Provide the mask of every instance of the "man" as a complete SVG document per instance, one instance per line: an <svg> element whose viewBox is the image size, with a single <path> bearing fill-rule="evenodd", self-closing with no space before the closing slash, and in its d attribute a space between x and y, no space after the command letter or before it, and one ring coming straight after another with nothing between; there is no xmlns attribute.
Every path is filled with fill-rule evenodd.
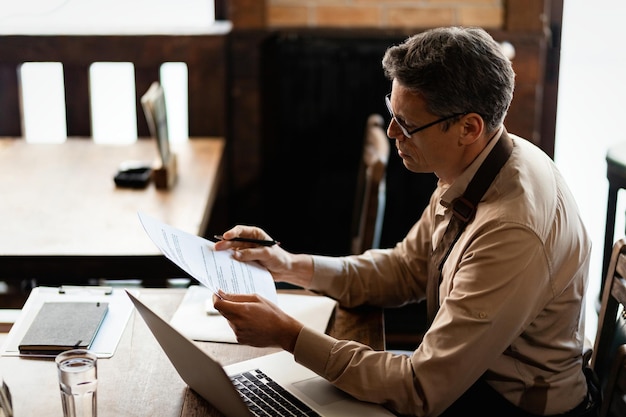
<svg viewBox="0 0 626 417"><path fill-rule="evenodd" d="M584 302L590 253L590 241L571 193L551 160L530 142L507 133L502 124L513 96L514 71L498 45L484 30L452 27L426 31L388 49L382 61L385 73L392 83L391 94L385 98L392 118L387 132L406 168L414 172L435 172L439 181L428 206L404 239L391 249L371 250L359 256L328 257L289 253L279 246L261 247L224 240L216 244L216 249L234 248L237 260L261 262L277 281L289 282L332 297L345 306L368 304L390 307L427 298L427 287L436 291L428 300L432 323L418 348L408 356L374 351L354 341L337 340L307 328L269 302L254 295L221 294L223 299L214 298L215 307L227 318L241 343L259 346L279 346L293 353L296 360L358 399L382 404L400 414L423 416L479 414L483 416L588 415L588 386L583 372ZM452 207L482 166L491 167L504 148L504 155L492 178L480 181L488 188L455 243L442 245L450 250L441 267L429 265L449 223L455 222ZM268 239L268 234L257 227L237 226L223 234L227 240L238 236Z"/></svg>

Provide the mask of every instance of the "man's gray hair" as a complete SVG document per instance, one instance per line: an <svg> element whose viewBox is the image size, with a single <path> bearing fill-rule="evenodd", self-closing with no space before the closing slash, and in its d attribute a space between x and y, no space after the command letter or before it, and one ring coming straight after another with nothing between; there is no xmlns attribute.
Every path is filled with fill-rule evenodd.
<svg viewBox="0 0 626 417"><path fill-rule="evenodd" d="M447 27L428 30L410 37L399 45L388 48L383 58L382 64L386 77L399 83L404 87L420 95L425 100L428 110L435 115L442 117L452 114L474 112L480 114L486 123L487 131L493 131L503 122L513 97L515 77L511 62L504 54L500 45L485 30L478 28Z"/></svg>

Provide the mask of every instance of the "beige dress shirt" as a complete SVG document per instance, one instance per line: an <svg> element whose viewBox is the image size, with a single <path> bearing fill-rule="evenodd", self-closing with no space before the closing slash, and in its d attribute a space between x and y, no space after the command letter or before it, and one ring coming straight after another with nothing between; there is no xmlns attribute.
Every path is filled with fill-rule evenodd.
<svg viewBox="0 0 626 417"><path fill-rule="evenodd" d="M511 402L532 413L546 415L565 412L577 406L585 397L588 388L581 369L584 335L584 303L591 244L572 195L551 159L530 142L510 134L515 145L511 156L481 200L475 217L458 240L443 268L439 312L419 347L410 357L389 352L377 352L357 342L338 340L305 327L298 337L294 354L296 360L359 399L382 404L398 413L420 416L437 416L449 406L483 374L489 384ZM389 307L424 299L429 256L447 225L451 212L446 208L453 199L460 195L495 144L494 140L450 187L438 186L421 217L404 239L391 249L371 250L361 255L342 257L314 256L314 275L310 289L336 298L344 306L367 304Z"/></svg>

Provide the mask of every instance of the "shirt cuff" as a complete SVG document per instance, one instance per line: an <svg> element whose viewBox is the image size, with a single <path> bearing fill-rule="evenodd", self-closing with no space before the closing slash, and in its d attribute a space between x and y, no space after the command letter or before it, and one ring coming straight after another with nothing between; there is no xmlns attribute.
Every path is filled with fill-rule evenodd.
<svg viewBox="0 0 626 417"><path fill-rule="evenodd" d="M313 262L314 270L312 279L308 289L315 291L323 291L325 292L331 289L336 276L340 274L344 267L344 264L341 258L313 255Z"/></svg>
<svg viewBox="0 0 626 417"><path fill-rule="evenodd" d="M337 340L332 337L309 328L305 326L299 333L294 350L294 357L295 361L308 368L324 378L331 351Z"/></svg>

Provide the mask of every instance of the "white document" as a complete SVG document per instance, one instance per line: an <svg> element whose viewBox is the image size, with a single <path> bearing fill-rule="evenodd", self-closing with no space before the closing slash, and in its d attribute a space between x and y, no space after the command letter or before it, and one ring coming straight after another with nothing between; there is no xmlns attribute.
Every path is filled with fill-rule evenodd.
<svg viewBox="0 0 626 417"><path fill-rule="evenodd" d="M242 294L250 294L255 293L277 304L277 291L272 277L267 269L257 263L239 261L233 258L231 250L221 251L215 251L213 242L198 236L183 231L161 222L139 211L139 218L147 234L153 242L165 256L213 292L217 292L219 288L227 293Z"/></svg>
<svg viewBox="0 0 626 417"><path fill-rule="evenodd" d="M188 338L199 341L223 342L228 343L237 343L236 336L225 318L218 314L211 313L212 293L209 289L202 286L193 285L188 288L184 298L170 321L171 325ZM320 332L324 333L337 303L334 299L323 296L299 294L278 293L278 300L277 304L282 310L308 327Z"/></svg>

